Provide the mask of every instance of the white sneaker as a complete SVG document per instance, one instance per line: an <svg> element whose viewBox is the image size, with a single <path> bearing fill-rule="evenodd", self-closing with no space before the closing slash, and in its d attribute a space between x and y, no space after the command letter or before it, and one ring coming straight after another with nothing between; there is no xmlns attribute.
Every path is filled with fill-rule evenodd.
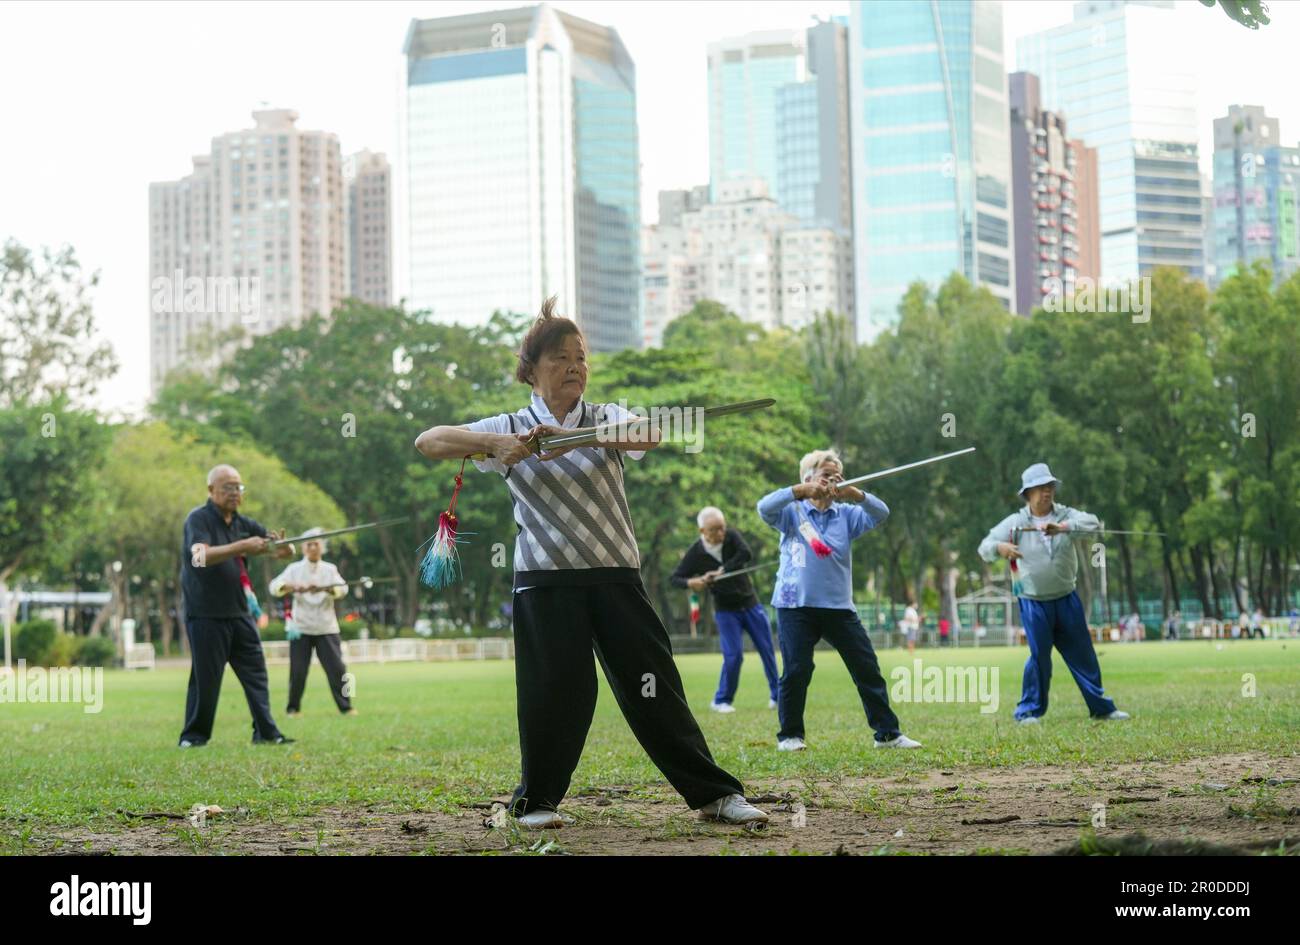
<svg viewBox="0 0 1300 945"><path fill-rule="evenodd" d="M923 747L920 743L901 734L894 739L887 741L883 741L875 740L873 743L876 748L901 748L910 749Z"/></svg>
<svg viewBox="0 0 1300 945"><path fill-rule="evenodd" d="M806 750L807 746L802 738L795 737L778 739L777 749L781 751L801 751Z"/></svg>
<svg viewBox="0 0 1300 945"><path fill-rule="evenodd" d="M768 706L769 709L775 709L779 706L777 700L773 699L769 699Z"/></svg>
<svg viewBox="0 0 1300 945"><path fill-rule="evenodd" d="M1099 720L1118 721L1130 720L1131 716L1128 713L1117 709L1111 713L1103 716L1095 717Z"/></svg>
<svg viewBox="0 0 1300 945"><path fill-rule="evenodd" d="M517 822L520 827L526 829L558 829L573 822L573 818L562 815L556 811L550 810L537 810L521 816L517 818Z"/></svg>
<svg viewBox="0 0 1300 945"><path fill-rule="evenodd" d="M735 712L734 706L728 703L711 703L711 709L716 712L725 714Z"/></svg>
<svg viewBox="0 0 1300 945"><path fill-rule="evenodd" d="M750 804L742 794L730 794L716 800L699 809L697 816L702 820L715 820L733 824L767 823L769 819L768 814Z"/></svg>
<svg viewBox="0 0 1300 945"><path fill-rule="evenodd" d="M1033 725L1040 724L1042 718L1034 716L1027 716L1017 719L1016 721L1018 725Z"/></svg>

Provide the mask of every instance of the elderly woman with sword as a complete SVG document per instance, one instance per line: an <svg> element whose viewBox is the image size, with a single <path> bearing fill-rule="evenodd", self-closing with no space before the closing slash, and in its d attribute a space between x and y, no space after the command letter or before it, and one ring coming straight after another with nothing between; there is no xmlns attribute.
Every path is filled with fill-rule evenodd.
<svg viewBox="0 0 1300 945"><path fill-rule="evenodd" d="M883 523L890 513L884 502L854 485L972 451L968 449L844 481L840 459L833 450L814 451L800 459L800 484L774 491L757 502L759 515L781 534L781 561L771 604L777 609L783 671L779 687L777 749L794 752L805 749L804 707L814 667L813 650L823 638L841 654L859 693L877 748L920 748L920 743L903 735L889 702L887 689L876 655L854 607L851 582L851 542Z"/></svg>
<svg viewBox="0 0 1300 945"><path fill-rule="evenodd" d="M1057 481L1045 463L1035 463L1023 471L1019 495L1026 505L993 527L979 546L979 555L990 563L1000 556L1008 560L1013 574L1013 593L1017 594L1030 654L1025 665L1021 698L1014 715L1020 724L1036 724L1047 711L1051 674L1051 652L1054 645L1060 652L1094 719L1120 721L1130 718L1104 694L1100 667L1076 589L1077 558L1071 537L1103 533L1097 516L1054 502Z"/></svg>
<svg viewBox="0 0 1300 945"><path fill-rule="evenodd" d="M416 448L430 460L471 458L479 470L499 473L510 492L518 531L515 545L513 615L522 775L509 809L525 828L556 828L566 821L556 810L568 789L593 717L598 690L593 661L593 648L626 721L653 762L702 818L740 824L766 822L768 815L747 803L741 782L716 764L686 701L665 628L641 584L639 552L623 485L624 457L636 460L660 444L659 430L633 421L619 406L585 401L589 372L586 340L575 322L556 314L549 298L519 347L516 379L533 390L529 403L517 411L458 426L434 426L417 437ZM455 492L423 569L433 584L445 582L456 539Z"/></svg>

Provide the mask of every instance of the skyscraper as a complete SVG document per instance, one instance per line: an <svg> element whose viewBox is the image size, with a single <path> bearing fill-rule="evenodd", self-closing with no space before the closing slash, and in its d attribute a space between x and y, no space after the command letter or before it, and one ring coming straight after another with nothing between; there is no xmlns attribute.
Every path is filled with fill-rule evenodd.
<svg viewBox="0 0 1300 945"><path fill-rule="evenodd" d="M1017 48L1018 68L1040 76L1043 108L1065 114L1072 135L1097 149L1102 240L1101 255L1103 280L1124 282L1149 274L1156 265L1176 266L1195 278L1203 278L1202 218L1198 162L1195 77L1185 49L1168 40L1171 26L1181 14L1166 0L1127 4L1121 0L1088 0L1075 4L1073 22L1020 39Z"/></svg>
<svg viewBox="0 0 1300 945"><path fill-rule="evenodd" d="M1031 73L1019 72L1009 75L1013 184L1012 193L1016 283L1016 312L1027 316L1049 295L1074 294L1079 277L1095 281L1099 279L1100 232L1097 227L1098 205L1095 151L1068 137L1066 119L1041 107L1038 78Z"/></svg>
<svg viewBox="0 0 1300 945"><path fill-rule="evenodd" d="M343 163L346 214L345 231L349 274L348 295L377 306L389 306L393 301L392 295L391 198L392 193L391 170L385 155L364 150L346 158Z"/></svg>
<svg viewBox="0 0 1300 945"><path fill-rule="evenodd" d="M658 225L663 226L680 226L682 214L699 209L709 202L709 185L701 185L687 190L670 190L660 191L658 196L659 214Z"/></svg>
<svg viewBox="0 0 1300 945"><path fill-rule="evenodd" d="M805 34L799 30L757 31L711 43L708 48L710 198L718 200L720 186L729 179L762 178L773 198L780 202L777 144L777 103L779 91L788 84L805 80Z"/></svg>
<svg viewBox="0 0 1300 945"><path fill-rule="evenodd" d="M1239 267L1263 260L1268 263L1279 284L1300 267L1296 205L1300 200L1300 149L1281 145L1278 120L1268 117L1261 106L1232 106L1227 116L1214 119L1213 189L1214 205L1212 226L1216 283L1237 271Z"/></svg>
<svg viewBox="0 0 1300 945"><path fill-rule="evenodd" d="M851 5L850 68L855 295L859 339L868 339L897 319L897 306L908 285L917 279L936 286L956 271L985 286L1010 309L1014 282L1010 232L1010 162L1006 76L1003 62L1001 5L993 0L936 0L914 3L856 1Z"/></svg>
<svg viewBox="0 0 1300 945"><path fill-rule="evenodd" d="M171 370L185 364L213 366L228 350L226 345L209 343L236 327L255 335L298 324L314 312L328 315L346 294L348 277L344 251L344 214L340 146L334 133L296 129L297 113L287 108L253 111L255 127L214 137L210 154L193 158L193 172L182 180L150 184L151 387L155 393ZM213 281L253 284L253 309L235 310L223 288L220 296L212 294ZM190 280L198 280L201 301L190 305Z"/></svg>
<svg viewBox="0 0 1300 945"><path fill-rule="evenodd" d="M407 34L403 157L408 198L410 305L430 309L438 320L482 325L496 308L533 314L548 295L558 295L561 311L580 322L594 350L614 350L639 344L641 327L639 167L634 66L615 30L541 6L413 21Z"/></svg>
<svg viewBox="0 0 1300 945"><path fill-rule="evenodd" d="M841 313L853 311L850 234L832 228L807 226L772 200L763 178L731 178L719 187L719 198L681 215L677 224L661 224L644 228L643 245L646 324L645 346L658 346L669 323L705 298L718 302L744 319L771 328L799 329L825 310Z"/></svg>
<svg viewBox="0 0 1300 945"><path fill-rule="evenodd" d="M798 217L806 226L829 227L848 235L852 229L851 150L850 134L848 22L843 18L820 22L806 31L808 79L778 87L776 101L777 193L783 208Z"/></svg>

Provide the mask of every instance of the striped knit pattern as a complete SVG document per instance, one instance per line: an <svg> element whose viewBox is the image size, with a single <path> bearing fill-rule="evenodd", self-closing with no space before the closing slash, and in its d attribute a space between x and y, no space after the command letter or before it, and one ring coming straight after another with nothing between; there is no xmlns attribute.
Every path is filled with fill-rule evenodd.
<svg viewBox="0 0 1300 945"><path fill-rule="evenodd" d="M600 447L580 447L546 463L533 456L510 468L505 478L514 500L514 517L520 528L515 547L514 564L515 571L568 570L615 567L640 569L639 553L624 491L623 466L618 451ZM585 405L579 427L603 422L603 408ZM526 410L517 414L521 432L532 426L533 419Z"/></svg>

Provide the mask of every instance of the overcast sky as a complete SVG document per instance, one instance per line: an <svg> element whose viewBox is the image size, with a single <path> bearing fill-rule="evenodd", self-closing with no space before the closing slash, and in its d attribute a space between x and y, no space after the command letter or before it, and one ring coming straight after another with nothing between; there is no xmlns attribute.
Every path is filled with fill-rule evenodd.
<svg viewBox="0 0 1300 945"><path fill-rule="evenodd" d="M123 370L100 393L101 408L139 410L148 397L148 183L184 177L215 135L252 126L251 111L265 104L296 109L300 127L338 133L345 154L366 147L396 156L396 107L402 44L409 20L520 6L507 2L321 2L95 3L0 2L0 80L7 106L0 148L0 240L14 238L29 246L72 244L86 269L102 271L94 303L100 330L116 348ZM847 15L848 2L577 0L554 6L618 30L637 67L643 221L657 219L657 191L708 182L705 48L714 39L760 29L807 27L815 16ZM1272 25L1254 33L1230 21L1221 11L1185 0L1168 36L1199 69L1203 170L1214 118L1232 104L1262 104L1280 122L1284 144L1300 140L1300 95L1295 94L1295 59L1300 48L1300 2L1271 2ZM1015 68L1015 38L1071 21L1072 2L1015 0L1004 4L1006 67Z"/></svg>

